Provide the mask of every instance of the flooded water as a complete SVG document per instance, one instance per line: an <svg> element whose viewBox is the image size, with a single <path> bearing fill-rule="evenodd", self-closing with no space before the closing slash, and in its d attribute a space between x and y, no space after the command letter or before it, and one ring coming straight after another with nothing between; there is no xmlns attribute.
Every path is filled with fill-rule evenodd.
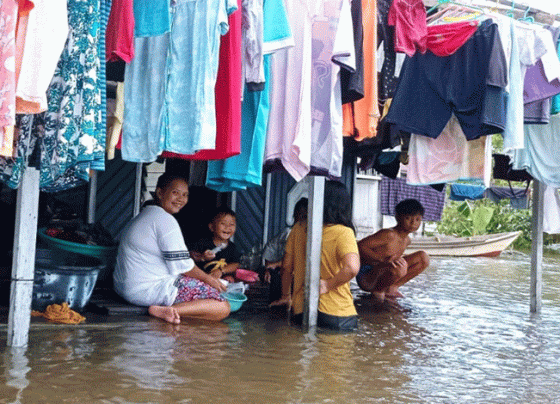
<svg viewBox="0 0 560 404"><path fill-rule="evenodd" d="M540 315L529 314L529 256L511 255L498 258L467 258L434 259L426 272L400 290L405 294L398 307L375 312L366 298L357 301L361 319L357 333L334 333L321 330L306 334L267 313L238 313L220 324L194 323L170 326L153 319L144 318L81 326L37 325L32 328L28 350L5 348L5 326L0 339L2 349L0 403L358 403L560 403L560 260L547 259L544 266L543 306Z"/></svg>

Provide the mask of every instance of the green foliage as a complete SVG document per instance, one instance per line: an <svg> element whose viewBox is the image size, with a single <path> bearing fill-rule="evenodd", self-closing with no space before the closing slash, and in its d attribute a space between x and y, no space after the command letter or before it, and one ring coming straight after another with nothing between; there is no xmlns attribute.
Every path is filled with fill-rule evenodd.
<svg viewBox="0 0 560 404"><path fill-rule="evenodd" d="M460 236L464 237L479 234L492 234L504 232L518 231L522 231L521 236L514 242L513 247L517 249L529 249L531 245L531 213L530 209L512 209L509 204L509 200L505 199L496 204L488 199L480 199L482 200L460 202L454 201L449 201L444 209L441 221L437 223L437 232L441 234Z"/></svg>

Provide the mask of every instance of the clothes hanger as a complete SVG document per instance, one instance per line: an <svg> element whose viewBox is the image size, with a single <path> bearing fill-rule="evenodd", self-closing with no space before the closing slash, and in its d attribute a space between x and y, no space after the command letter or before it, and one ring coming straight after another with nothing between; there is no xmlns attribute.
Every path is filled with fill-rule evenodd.
<svg viewBox="0 0 560 404"><path fill-rule="evenodd" d="M447 0L439 0L438 4L428 10L427 13L441 5L446 4L446 6L441 10L432 15L428 16L426 20L429 25L432 25L437 22L442 22L443 18L447 17L451 18L455 21L461 21L456 19L456 18L464 16L466 20L479 17L480 15L484 14L484 10L482 8L474 6Z"/></svg>
<svg viewBox="0 0 560 404"><path fill-rule="evenodd" d="M441 6L445 4L446 5L454 5L459 7L468 8L482 12L484 12L485 11L481 8L476 6L471 5L467 5L462 3L449 0L438 0L438 3L426 11L427 14L429 14Z"/></svg>
<svg viewBox="0 0 560 404"><path fill-rule="evenodd" d="M523 17L518 20L520 21L530 23L534 23L534 17L532 16L528 16L528 13L530 9L530 7L529 5L527 9L525 12Z"/></svg>

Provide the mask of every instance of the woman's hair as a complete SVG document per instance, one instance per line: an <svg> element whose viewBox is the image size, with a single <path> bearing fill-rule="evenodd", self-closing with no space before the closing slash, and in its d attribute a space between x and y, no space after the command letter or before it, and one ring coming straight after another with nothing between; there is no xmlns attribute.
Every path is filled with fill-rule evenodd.
<svg viewBox="0 0 560 404"><path fill-rule="evenodd" d="M181 175L164 172L158 179L156 185L156 191L159 187L163 192L176 180L180 180L188 183L186 179ZM157 195L157 191L152 193L153 198L153 202L148 200L144 205L159 204L159 200Z"/></svg>
<svg viewBox="0 0 560 404"><path fill-rule="evenodd" d="M293 215L294 223L299 221L301 220L305 220L307 219L308 199L306 198L300 198L297 203L296 203L294 208Z"/></svg>
<svg viewBox="0 0 560 404"><path fill-rule="evenodd" d="M323 224L325 225L340 224L350 228L355 231L352 221L352 203L350 195L344 184L337 181L327 181L325 185L324 196L324 205Z"/></svg>

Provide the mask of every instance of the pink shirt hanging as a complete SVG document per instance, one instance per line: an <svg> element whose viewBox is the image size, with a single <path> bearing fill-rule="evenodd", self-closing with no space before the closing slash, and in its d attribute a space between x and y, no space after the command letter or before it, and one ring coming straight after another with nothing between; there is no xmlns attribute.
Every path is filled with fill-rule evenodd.
<svg viewBox="0 0 560 404"><path fill-rule="evenodd" d="M122 60L128 63L134 58L134 29L135 23L133 9L133 0L113 0L111 11L108 22L106 38L106 61L115 61Z"/></svg>

